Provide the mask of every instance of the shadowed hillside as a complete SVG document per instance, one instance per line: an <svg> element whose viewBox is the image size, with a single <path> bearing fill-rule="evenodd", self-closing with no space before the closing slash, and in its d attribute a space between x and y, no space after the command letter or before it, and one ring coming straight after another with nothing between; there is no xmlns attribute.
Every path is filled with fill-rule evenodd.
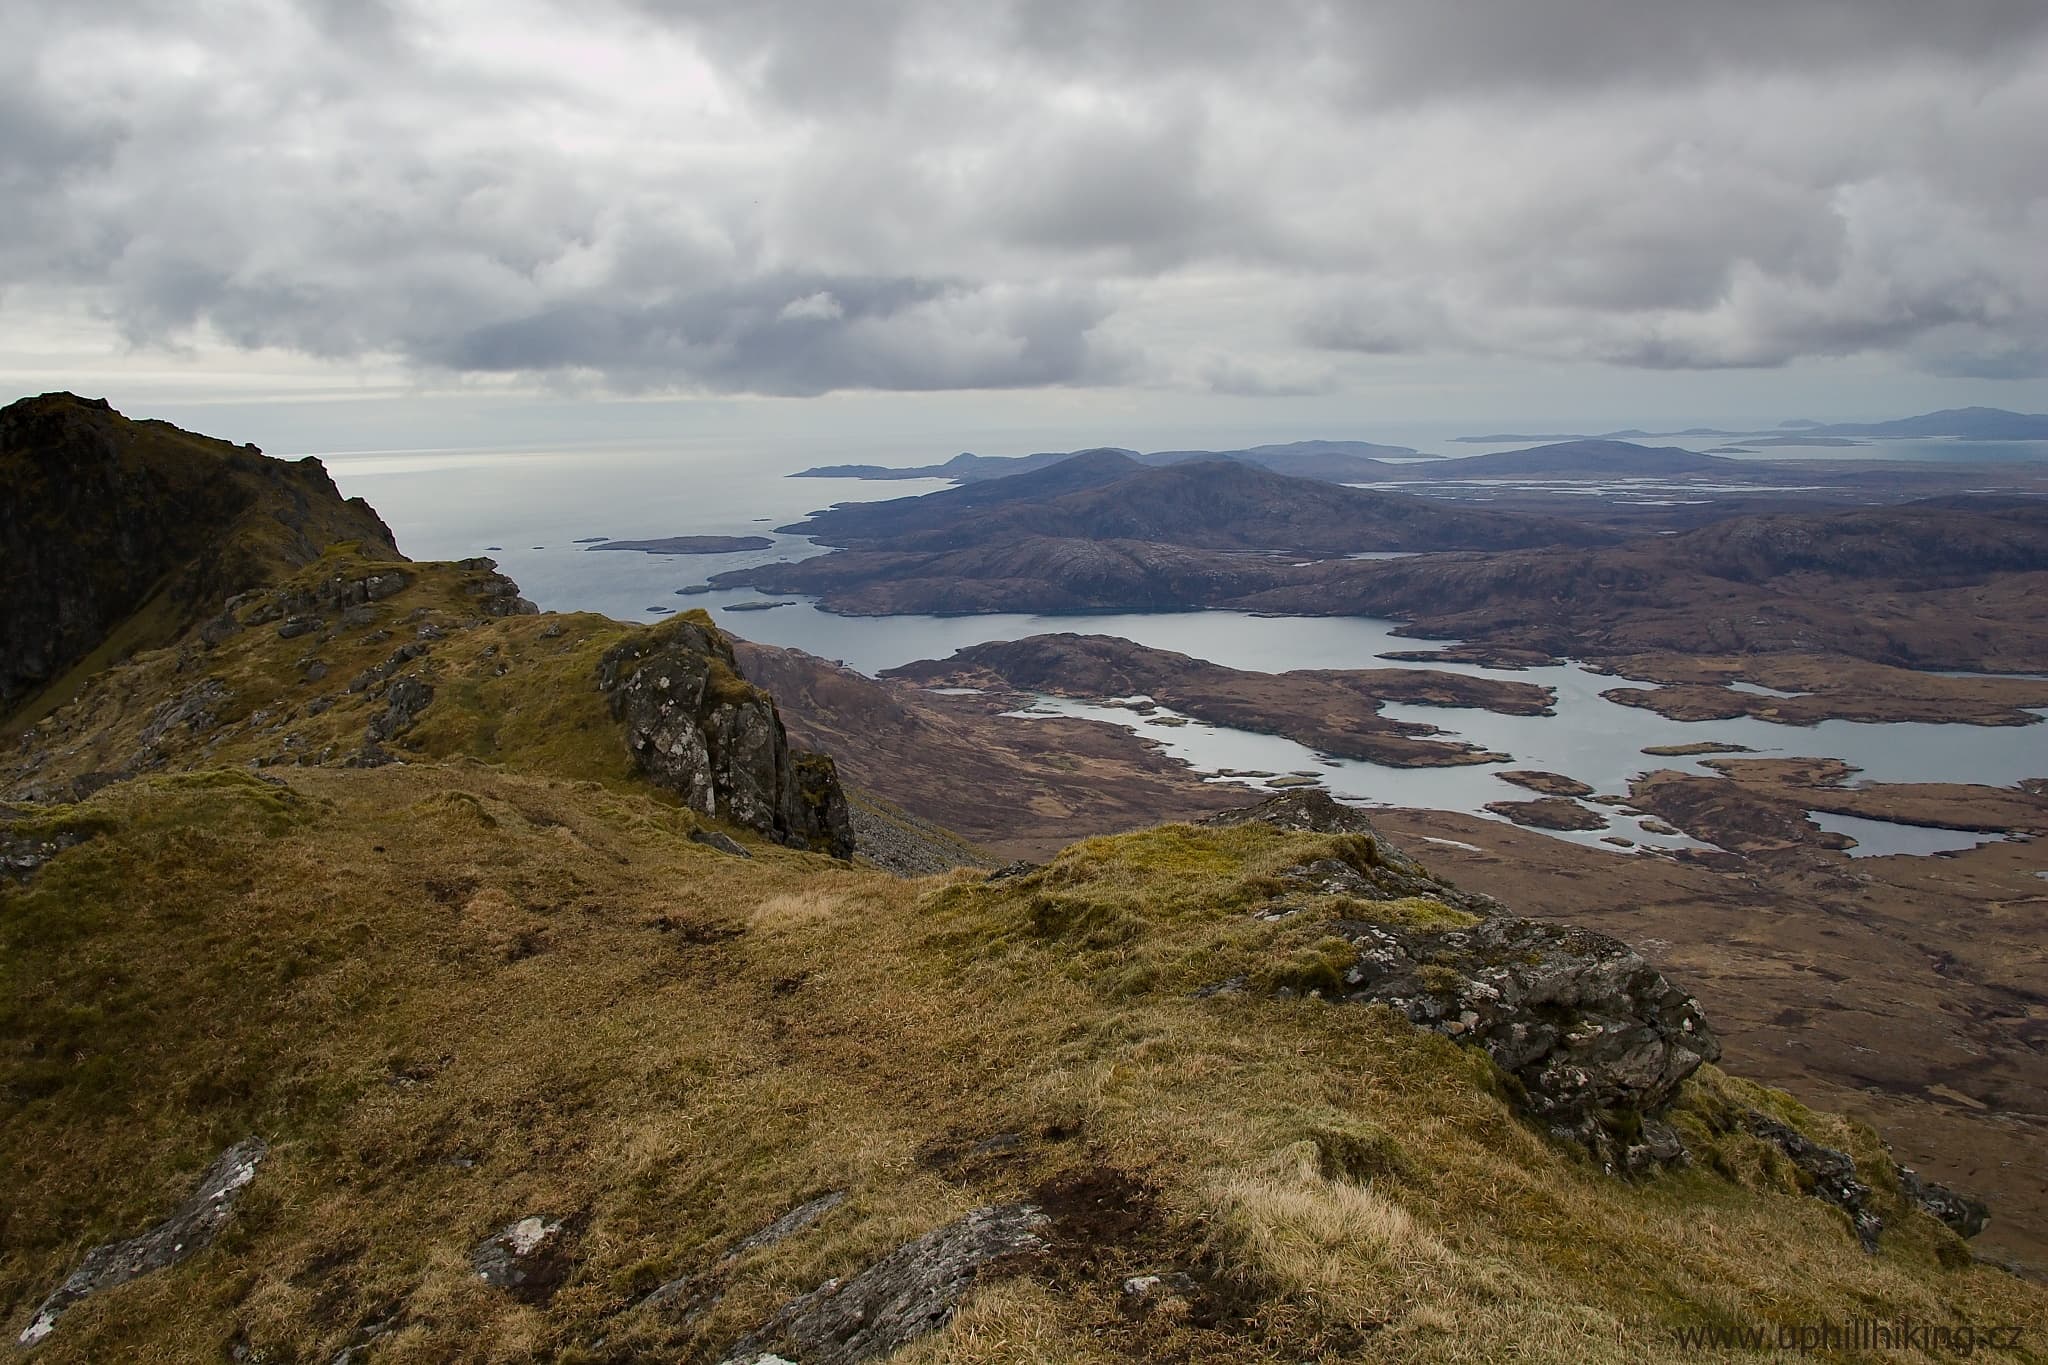
<svg viewBox="0 0 2048 1365"><path fill-rule="evenodd" d="M45 711L75 690L74 665L88 663L81 675L125 652L167 644L232 594L272 580L342 542L358 542L370 553L397 558L388 528L362 499L342 500L318 460L277 461L252 448L194 435L163 422L132 422L101 402L61 393L21 400L0 411L0 571L0 618L7 623L7 648L0 652L0 724L16 713Z"/></svg>

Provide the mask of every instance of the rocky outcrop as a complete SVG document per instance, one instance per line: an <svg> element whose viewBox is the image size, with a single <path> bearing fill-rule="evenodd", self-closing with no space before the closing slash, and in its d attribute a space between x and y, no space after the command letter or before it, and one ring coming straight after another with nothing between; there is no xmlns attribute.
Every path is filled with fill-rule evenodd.
<svg viewBox="0 0 2048 1365"><path fill-rule="evenodd" d="M256 603L236 620L241 627L252 627L282 620L278 633L283 639L324 627L328 617L340 617L351 609L393 597L411 585L415 575L409 570L389 568L373 572L334 574L311 585L287 589L246 599ZM230 602L226 615L234 620L237 603ZM493 561L482 560L483 567L495 569ZM464 567L476 567L480 561L464 561Z"/></svg>
<svg viewBox="0 0 2048 1365"><path fill-rule="evenodd" d="M706 1311L723 1297L726 1278L744 1256L779 1243L808 1229L844 1202L847 1192L839 1189L806 1201L735 1243L710 1271L701 1275L685 1275L666 1281L634 1304L635 1308L677 1307L687 1319Z"/></svg>
<svg viewBox="0 0 2048 1365"><path fill-rule="evenodd" d="M851 819L832 761L824 755L792 753L771 697L742 680L729 643L701 613L690 613L638 634L605 654L598 679L638 768L652 783L678 793L691 810L750 828L791 847L821 850L846 859L854 852Z"/></svg>
<svg viewBox="0 0 2048 1365"><path fill-rule="evenodd" d="M161 646L216 613L224 600L315 560L330 544L357 540L370 553L400 559L388 529L362 499L343 500L318 460L269 460L258 450L188 433L162 422L132 422L100 401L55 393L14 403L0 412L0 565L0 618L9 626L0 653L0 714L11 710L110 640L125 651Z"/></svg>
<svg viewBox="0 0 2048 1365"><path fill-rule="evenodd" d="M1741 1115L1742 1125L1750 1134L1774 1145L1799 1173L1800 1183L1807 1193L1844 1211L1863 1249L1875 1253L1884 1224L1883 1219L1871 1205L1873 1191L1860 1180L1852 1155L1817 1143L1793 1127L1752 1108Z"/></svg>
<svg viewBox="0 0 2048 1365"><path fill-rule="evenodd" d="M1908 1200L1964 1238L1972 1238L1982 1233L1991 1221L1990 1209L1983 1201L1922 1177L1912 1168L1901 1166L1898 1171L1900 1191Z"/></svg>
<svg viewBox="0 0 2048 1365"><path fill-rule="evenodd" d="M252 1181L269 1148L260 1137L251 1137L227 1149L208 1169L194 1194L163 1222L136 1237L95 1247L88 1252L78 1267L40 1304L31 1323L18 1335L21 1346L33 1346L49 1336L65 1312L91 1295L179 1262L210 1245L229 1216L239 1193Z"/></svg>
<svg viewBox="0 0 2048 1365"><path fill-rule="evenodd" d="M366 726L366 744L380 744L410 729L433 700L435 688L417 677L407 675L394 678L385 691L386 709L371 719Z"/></svg>
<svg viewBox="0 0 2048 1365"><path fill-rule="evenodd" d="M1517 1101L1559 1138L1580 1143L1611 1168L1641 1171L1686 1160L1678 1135L1657 1117L1701 1063L1718 1059L1721 1048L1698 1005L1623 942L1592 931L1511 916L1497 902L1453 888L1377 836L1365 814L1318 791L1293 791L1206 821L1214 826L1259 821L1285 829L1368 836L1370 842L1355 857L1318 859L1280 874L1300 892L1385 901L1420 896L1477 918L1477 923L1452 927L1347 919L1334 921L1328 932L1356 946L1357 954L1324 998L1390 1007L1412 1022L1487 1053L1506 1076ZM1284 894L1261 917L1281 920L1296 909Z"/></svg>
<svg viewBox="0 0 2048 1365"><path fill-rule="evenodd" d="M19 822L20 813L16 808L0 805L0 881L27 882L41 867L66 849L85 841L90 834L84 829L51 829Z"/></svg>
<svg viewBox="0 0 2048 1365"><path fill-rule="evenodd" d="M1674 1131L1654 1118L1702 1063L1719 1058L1720 1047L1697 1004L1622 942L1590 931L1520 918L1495 918L1465 929L1423 929L1341 920L1332 931L1359 947L1358 959L1344 973L1344 1001L1386 1004L1415 1023L1485 1051L1515 1083L1522 1104L1558 1138L1580 1142L1609 1164L1636 1171L1683 1160L1684 1150Z"/></svg>
<svg viewBox="0 0 2048 1365"><path fill-rule="evenodd" d="M806 1365L853 1365L887 1356L905 1345L947 1325L976 1276L1000 1260L1041 1250L1046 1245L1039 1233L1050 1221L1036 1206L1022 1203L982 1208L902 1246L853 1277L829 1280L784 1306L765 1325L726 1351L724 1365L759 1362L772 1349Z"/></svg>

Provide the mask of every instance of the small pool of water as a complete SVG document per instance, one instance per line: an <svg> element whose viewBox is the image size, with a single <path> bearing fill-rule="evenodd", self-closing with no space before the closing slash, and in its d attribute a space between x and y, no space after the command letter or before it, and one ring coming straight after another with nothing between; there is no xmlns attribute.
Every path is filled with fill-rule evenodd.
<svg viewBox="0 0 2048 1365"><path fill-rule="evenodd" d="M1730 690L1746 694L1781 699L1790 699L1799 697L1806 694L1775 689L1763 685L1741 680L1731 680L1724 684Z"/></svg>
<svg viewBox="0 0 2048 1365"><path fill-rule="evenodd" d="M1846 853L1853 858L1900 855L1922 856L1970 849L1986 843L2003 841L2004 835L1919 826L1828 812L1810 811L1807 817L1825 831L1845 835L1857 841Z"/></svg>

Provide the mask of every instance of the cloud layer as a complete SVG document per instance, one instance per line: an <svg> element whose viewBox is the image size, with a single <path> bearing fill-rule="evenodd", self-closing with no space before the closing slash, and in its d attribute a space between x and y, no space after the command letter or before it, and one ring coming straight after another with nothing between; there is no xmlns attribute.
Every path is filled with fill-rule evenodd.
<svg viewBox="0 0 2048 1365"><path fill-rule="evenodd" d="M0 55L0 313L24 291L106 319L133 345L274 347L337 360L391 356L423 375L528 375L623 389L786 394L1141 383L1250 395L1320 393L1387 355L1504 356L1661 369L1714 369L1873 353L1933 374L2025 378L2048 374L2048 234L2048 9L2034 0L1722 0L1679 7L1606 0L1241 4L1231 0L1023 0L966 7L937 0L65 0L0 0L6 32L38 35Z"/></svg>

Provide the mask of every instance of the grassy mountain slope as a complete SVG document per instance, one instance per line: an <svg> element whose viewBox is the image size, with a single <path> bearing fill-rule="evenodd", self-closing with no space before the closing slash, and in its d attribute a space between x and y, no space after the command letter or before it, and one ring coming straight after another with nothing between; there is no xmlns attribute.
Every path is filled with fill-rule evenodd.
<svg viewBox="0 0 2048 1365"><path fill-rule="evenodd" d="M642 628L587 614L540 617L488 559L425 565L368 558L353 543L336 548L274 587L243 594L172 649L153 652L108 668L85 685L78 700L28 729L0 776L0 794L49 801L139 773L229 763L257 768L466 758L631 789L669 788L701 812L775 835L832 839L799 805L827 800L837 787L827 758L789 754L771 698L745 681L728 644L701 610ZM707 748L679 783L655 733L640 731L622 696L641 666L700 675L691 742Z"/></svg>
<svg viewBox="0 0 2048 1365"><path fill-rule="evenodd" d="M1270 924L1252 916L1283 866L1350 853L1343 836L1182 826L1078 844L1033 878L899 880L764 846L746 862L688 842L686 817L647 796L454 762L290 773L288 786L223 770L140 779L35 819L92 835L0 898L5 1054L0 1160L14 1175L0 1219L0 1313L16 1324L89 1244L159 1218L226 1143L260 1132L274 1150L216 1247L74 1308L37 1354L55 1360L329 1359L376 1326L374 1360L712 1359L786 1300L978 1205L1033 1198L1054 1217L1046 1251L986 1276L957 1323L901 1360L1678 1359L1678 1328L1878 1316L2045 1325L2040 1291L1981 1267L1934 1221L1902 1209L1875 1137L1705 1069L1674 1111L1698 1158L1693 1168L1631 1184L1520 1120L1489 1062L1388 1012L1271 992L1322 980L1331 915L1444 916L1442 906L1312 897L1306 915ZM1767 1144L1728 1128L1732 1103L1761 1105L1854 1154L1893 1224L1872 1257ZM478 1281L467 1257L478 1240L532 1213L570 1220L567 1278L545 1302L523 1302ZM849 1198L806 1233L724 1263L738 1239L829 1189ZM1134 1316L1119 1285L1164 1270L1190 1276L1186 1312ZM634 1306L678 1275L701 1276L692 1297ZM1258 989L1199 1000L1192 988L1236 973Z"/></svg>

